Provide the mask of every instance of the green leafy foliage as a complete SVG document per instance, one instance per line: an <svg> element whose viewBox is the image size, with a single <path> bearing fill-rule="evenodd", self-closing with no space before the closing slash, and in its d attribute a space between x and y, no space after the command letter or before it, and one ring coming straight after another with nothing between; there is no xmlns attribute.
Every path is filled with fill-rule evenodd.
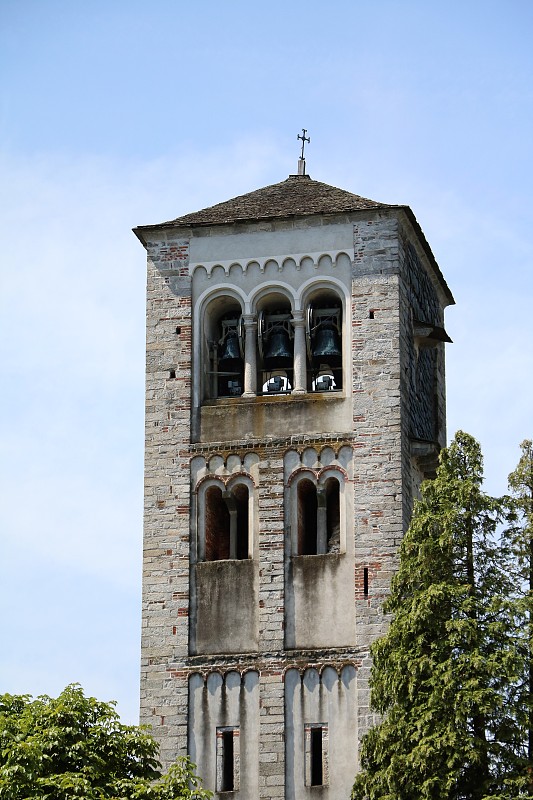
<svg viewBox="0 0 533 800"><path fill-rule="evenodd" d="M80 686L70 685L57 698L2 695L0 699L0 800L73 800L77 798L88 800L207 800L212 794L202 789L193 773L193 766L188 759L179 759L163 777L158 757L158 745L145 728L121 724L113 703L105 703L84 695Z"/></svg>
<svg viewBox="0 0 533 800"><path fill-rule="evenodd" d="M382 720L362 739L361 770L354 785L353 800L482 800L486 798L530 798L529 767L524 748L524 713L520 710L525 662L523 614L516 600L516 549L497 533L506 505L482 492L482 456L476 440L459 431L450 447L442 452L436 479L422 485L421 499L415 503L411 525L401 545L399 569L392 582L391 593L384 610L393 616L388 633L372 646L371 704Z"/></svg>

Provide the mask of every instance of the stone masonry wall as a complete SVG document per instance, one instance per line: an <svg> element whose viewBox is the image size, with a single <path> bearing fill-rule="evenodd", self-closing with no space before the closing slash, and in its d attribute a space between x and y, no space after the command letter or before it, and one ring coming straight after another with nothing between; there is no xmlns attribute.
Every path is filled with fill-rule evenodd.
<svg viewBox="0 0 533 800"><path fill-rule="evenodd" d="M143 583L143 616L141 670L141 722L153 725L155 734L161 743L163 761L171 761L186 748L187 681L175 686L168 668L177 658L182 661L187 657L188 641L189 511L189 457L191 378L191 299L187 241L161 240L148 243L147 317L145 493Z"/></svg>
<svg viewBox="0 0 533 800"><path fill-rule="evenodd" d="M404 476L404 513L405 525L409 523L414 500L418 493L421 480L430 476L436 465L439 449L446 446L445 356L445 346L442 342L430 348L417 348L414 337L414 320L444 328L444 308L450 301L444 294L422 249L416 246L416 239L410 225L405 219L399 230L401 343L403 472ZM425 464L419 464L413 454L411 444L413 440L422 440L435 445Z"/></svg>
<svg viewBox="0 0 533 800"><path fill-rule="evenodd" d="M259 766L254 787L247 783L248 800L283 800L286 796L286 729L295 722L290 719L283 677L290 668L303 674L311 667L319 675L333 667L340 676L346 667L356 675L350 693L359 738L374 721L369 709L369 646L389 624L381 609L397 564L397 551L408 522L412 498L409 439L413 425L405 373L412 334L412 316L425 312L425 292L407 292L403 270L409 270L399 219L402 212L385 210L354 214L351 308L351 359L345 382L352 387L352 428L326 433L279 435L274 429L257 437L244 430L240 439L225 440L222 422L219 441L191 444L191 289L188 266L188 239L160 235L148 244L145 514L141 704L141 722L151 724L162 746L161 757L165 765L191 747L196 754L207 752L212 725L236 725L236 713L198 722L199 700L188 724L190 681L195 698L205 695L204 686L226 680L225 675L253 671L258 676L259 738ZM284 628L287 570L287 519L284 507L286 452L329 448L337 452L344 447L353 452L353 474L345 486L350 495L347 535L353 537L347 551L351 566L342 594L355 612L355 639L335 648L286 649ZM196 557L196 499L191 493L191 463L216 464L222 476L239 460L240 464L252 463L257 519L258 605L259 645L257 653L192 653L189 643L190 580ZM437 393L441 404L444 390L443 359L437 354ZM346 754L330 753L329 769L346 770ZM321 721L299 712L298 725ZM213 751L209 754L209 772L213 781ZM417 272L418 285L427 285ZM445 412L439 404L439 421ZM209 679L214 672L223 677Z"/></svg>
<svg viewBox="0 0 533 800"><path fill-rule="evenodd" d="M388 623L382 612L382 604L389 591L390 581L397 565L397 550L404 532L402 513L402 454L399 344L400 339L398 237L397 219L392 216L375 214L354 223L354 261L352 286L353 362L353 414L355 498L354 502L356 641L364 659L372 641L385 632ZM369 711L368 673L367 669L358 672L358 725L360 737L365 733L373 719ZM365 596L365 569L368 590Z"/></svg>

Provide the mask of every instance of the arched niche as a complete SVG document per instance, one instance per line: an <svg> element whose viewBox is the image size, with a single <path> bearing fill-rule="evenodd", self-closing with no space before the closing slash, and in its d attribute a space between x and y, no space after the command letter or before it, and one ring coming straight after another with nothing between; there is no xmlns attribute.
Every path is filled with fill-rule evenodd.
<svg viewBox="0 0 533 800"><path fill-rule="evenodd" d="M220 293L211 298L204 306L201 329L201 357L202 398L213 399L219 397L233 397L242 395L244 384L244 348L241 299L230 293Z"/></svg>
<svg viewBox="0 0 533 800"><path fill-rule="evenodd" d="M201 484L198 491L198 561L208 561L241 560L253 557L253 484L247 476L238 476L226 486L219 479L208 479Z"/></svg>
<svg viewBox="0 0 533 800"><path fill-rule="evenodd" d="M344 343L346 339L344 320L345 315L343 297L341 289L322 281L308 286L303 297L303 305L306 323L307 367L307 391L312 392L329 392L342 390L345 382L343 373L344 353Z"/></svg>
<svg viewBox="0 0 533 800"><path fill-rule="evenodd" d="M300 470L290 481L289 501L291 508L292 554L298 556L321 555L346 552L346 514L344 498L345 475L337 468L329 468L320 474L319 480L313 470Z"/></svg>
<svg viewBox="0 0 533 800"><path fill-rule="evenodd" d="M292 323L294 302L292 296L276 287L263 287L254 300L254 308L257 318L257 365L258 371L257 380L258 394L270 395L288 393L292 391L293 385L294 351L294 332Z"/></svg>

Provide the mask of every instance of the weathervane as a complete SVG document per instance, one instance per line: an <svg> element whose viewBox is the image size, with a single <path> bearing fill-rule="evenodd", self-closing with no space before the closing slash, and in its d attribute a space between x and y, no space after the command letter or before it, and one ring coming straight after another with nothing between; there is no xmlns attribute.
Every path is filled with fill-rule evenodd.
<svg viewBox="0 0 533 800"><path fill-rule="evenodd" d="M304 154L305 142L310 143L310 137L306 137L307 130L302 128L302 135L298 134L296 139L302 141L301 151L301 155L298 162L298 175L305 175L305 159Z"/></svg>

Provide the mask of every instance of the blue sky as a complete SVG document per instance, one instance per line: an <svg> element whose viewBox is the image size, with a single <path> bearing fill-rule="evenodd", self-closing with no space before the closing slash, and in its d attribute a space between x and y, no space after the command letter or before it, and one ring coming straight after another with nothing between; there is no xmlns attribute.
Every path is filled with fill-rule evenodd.
<svg viewBox="0 0 533 800"><path fill-rule="evenodd" d="M300 128L309 129L308 170L312 177L380 201L411 205L458 302L447 314L447 329L454 341L447 351L449 435L460 427L478 437L485 453L487 490L502 493L519 456L519 442L532 435L533 165L533 5L529 0L330 2L185 2L181 0L62 2L55 0L0 0L0 86L1 372L0 637L0 691L55 694L74 680L100 699L117 699L125 721L137 721L140 606L143 423L145 252L130 230L136 225L163 221L285 178L296 169Z"/></svg>

